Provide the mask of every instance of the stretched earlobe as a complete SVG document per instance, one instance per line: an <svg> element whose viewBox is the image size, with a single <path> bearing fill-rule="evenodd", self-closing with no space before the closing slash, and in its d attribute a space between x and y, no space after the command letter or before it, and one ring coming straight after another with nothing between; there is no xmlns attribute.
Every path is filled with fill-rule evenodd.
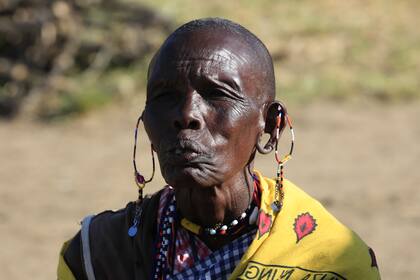
<svg viewBox="0 0 420 280"><path fill-rule="evenodd" d="M274 150L274 147L276 143L276 139L281 135L278 135L277 136L277 131L278 127L281 134L286 124L285 121L285 116L287 115L287 111L285 105L278 101L273 101L268 107L265 119L265 123L264 132L269 134L270 137L265 144L260 143L260 141L257 142L256 147L257 151L261 154L267 154ZM281 116L280 120L279 120L278 116ZM261 134L260 137L261 139Z"/></svg>
<svg viewBox="0 0 420 280"><path fill-rule="evenodd" d="M271 152L274 148L273 143L267 142L263 147L262 144L258 141L256 145L256 147L257 151L261 154L267 154Z"/></svg>

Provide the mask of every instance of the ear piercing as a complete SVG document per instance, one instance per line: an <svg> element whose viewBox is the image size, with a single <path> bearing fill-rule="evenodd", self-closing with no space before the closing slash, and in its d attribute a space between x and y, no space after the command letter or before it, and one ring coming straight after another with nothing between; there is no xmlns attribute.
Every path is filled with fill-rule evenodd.
<svg viewBox="0 0 420 280"><path fill-rule="evenodd" d="M152 166L152 172L151 177L147 180L145 180L144 176L138 171L136 163L136 156L137 142L138 130L139 124L142 119L142 116L140 116L137 121L136 127L135 130L135 140L133 152L133 161L134 171L135 181L138 187L139 191L139 197L140 203L143 198L143 190L146 184L152 181L153 178L155 173L155 161L153 149L152 144L151 146Z"/></svg>
<svg viewBox="0 0 420 280"><path fill-rule="evenodd" d="M147 180L145 180L144 176L138 171L136 163L136 156L137 142L138 130L139 124L142 119L142 116L140 116L137 121L135 132L135 140L133 152L133 157L134 175L136 184L138 187L138 199L136 202L136 206L135 213L132 224L128 231L128 236L132 237L136 236L138 229L138 225L140 221L141 214L142 212L141 203L143 199L143 190L146 184L152 181L155 173L155 162L153 148L151 144L152 166L152 173L151 177Z"/></svg>
<svg viewBox="0 0 420 280"><path fill-rule="evenodd" d="M276 131L275 154L275 159L277 163L276 179L275 192L275 200L271 206L274 212L277 213L281 211L283 205L284 195L283 187L284 175L283 169L285 164L291 157L293 152L295 136L290 117L286 114L283 114L283 111L281 105L278 105L278 111L279 113L276 119ZM291 133L291 146L289 152L284 157L280 159L278 151L278 145L280 133L280 129L282 121L286 121Z"/></svg>

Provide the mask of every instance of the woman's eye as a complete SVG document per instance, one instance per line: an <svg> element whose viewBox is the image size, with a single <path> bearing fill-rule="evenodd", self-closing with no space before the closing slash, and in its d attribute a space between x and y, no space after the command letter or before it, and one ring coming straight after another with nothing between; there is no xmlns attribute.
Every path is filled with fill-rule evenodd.
<svg viewBox="0 0 420 280"><path fill-rule="evenodd" d="M213 89L208 91L204 94L207 99L212 100L226 100L230 99L230 96L228 94L221 90L217 89Z"/></svg>

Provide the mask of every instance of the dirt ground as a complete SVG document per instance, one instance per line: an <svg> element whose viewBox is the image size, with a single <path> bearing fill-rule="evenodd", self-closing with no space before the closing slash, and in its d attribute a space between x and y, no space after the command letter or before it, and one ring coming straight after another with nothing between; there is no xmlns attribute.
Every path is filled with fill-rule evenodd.
<svg viewBox="0 0 420 280"><path fill-rule="evenodd" d="M78 222L87 214L123 207L127 201L136 199L136 188L133 182L131 160L133 127L140 108L130 105L109 108L68 122L48 125L21 120L10 122L0 122L0 227L1 250L0 255L0 279L54 279L57 262L57 256L61 242L71 237L79 228ZM420 192L420 173L417 169L420 163L420 103L388 106L368 104L338 104L294 105L288 110L294 118L297 138L294 158L286 168L286 176L318 199L344 223L352 228L375 250L383 279L418 279L417 270L420 263ZM274 176L275 170L273 155L258 158L257 166L265 175ZM150 172L150 161L147 143L143 138L139 155L141 169ZM164 184L159 173L152 186L148 191L152 192Z"/></svg>

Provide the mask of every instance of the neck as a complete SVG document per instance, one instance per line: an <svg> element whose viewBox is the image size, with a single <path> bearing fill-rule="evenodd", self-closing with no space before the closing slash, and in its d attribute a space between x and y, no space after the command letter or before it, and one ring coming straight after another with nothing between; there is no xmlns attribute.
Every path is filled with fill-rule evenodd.
<svg viewBox="0 0 420 280"><path fill-rule="evenodd" d="M202 187L179 187L175 188L176 192L177 208L181 212L182 216L199 225L205 227L211 227L219 223L226 224L239 217L247 208L252 200L253 186L253 182L251 174L242 171L219 185L204 188Z"/></svg>
<svg viewBox="0 0 420 280"><path fill-rule="evenodd" d="M248 207L251 202L254 188L252 175L247 172L242 171L237 174L228 180L219 185L203 188L201 187L175 188L177 207L183 217L203 227L212 227L219 223L228 224L233 220L238 218ZM234 235L202 236L202 239L212 250L220 248L242 234L242 230ZM246 226L243 230L247 230Z"/></svg>

